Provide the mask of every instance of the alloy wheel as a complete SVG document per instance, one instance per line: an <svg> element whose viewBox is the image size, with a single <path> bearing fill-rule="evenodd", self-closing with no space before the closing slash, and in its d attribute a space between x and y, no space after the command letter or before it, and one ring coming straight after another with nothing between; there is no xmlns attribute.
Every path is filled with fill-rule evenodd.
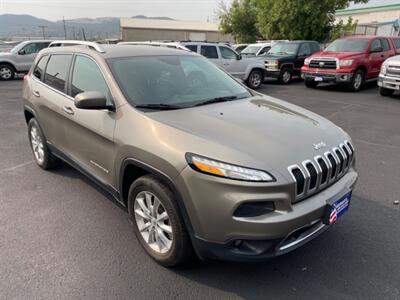
<svg viewBox="0 0 400 300"><path fill-rule="evenodd" d="M354 81L354 89L357 90L361 87L363 78L361 73L356 73Z"/></svg>
<svg viewBox="0 0 400 300"><path fill-rule="evenodd" d="M30 136L31 144L33 151L34 155L39 164L43 163L45 154L44 153L44 147L42 139L40 135L36 126L32 126L30 132Z"/></svg>
<svg viewBox="0 0 400 300"><path fill-rule="evenodd" d="M254 87L258 87L261 83L261 77L259 73L257 72L253 72L255 73L251 74L250 81L252 86Z"/></svg>
<svg viewBox="0 0 400 300"><path fill-rule="evenodd" d="M5 80L11 79L12 75L12 70L10 68L6 67L2 67L1 69L0 67L0 78L4 79Z"/></svg>
<svg viewBox="0 0 400 300"><path fill-rule="evenodd" d="M135 218L137 227L143 239L151 249L158 253L164 254L171 249L173 241L173 234L169 216L165 208L159 199L152 193L148 191L139 192L135 198L134 207Z"/></svg>

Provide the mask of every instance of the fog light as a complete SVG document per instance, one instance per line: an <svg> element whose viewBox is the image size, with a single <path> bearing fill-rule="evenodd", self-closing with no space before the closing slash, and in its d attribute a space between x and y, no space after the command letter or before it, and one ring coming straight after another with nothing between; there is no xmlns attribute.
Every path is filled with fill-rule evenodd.
<svg viewBox="0 0 400 300"><path fill-rule="evenodd" d="M235 211L234 214L235 217L255 217L267 214L272 212L275 210L274 203L270 201L265 201L261 202L250 202L241 204Z"/></svg>

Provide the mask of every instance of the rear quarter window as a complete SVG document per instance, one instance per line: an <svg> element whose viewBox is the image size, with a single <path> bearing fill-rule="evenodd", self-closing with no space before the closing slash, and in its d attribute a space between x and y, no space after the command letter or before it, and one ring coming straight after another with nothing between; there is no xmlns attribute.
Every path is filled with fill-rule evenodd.
<svg viewBox="0 0 400 300"><path fill-rule="evenodd" d="M44 82L48 85L61 92L65 92L66 82L68 75L72 59L72 55L59 54L53 55L49 58L47 65L46 72L44 78Z"/></svg>
<svg viewBox="0 0 400 300"><path fill-rule="evenodd" d="M201 46L201 55L205 56L206 58L213 59L218 59L218 54L216 46Z"/></svg>
<svg viewBox="0 0 400 300"><path fill-rule="evenodd" d="M44 75L44 73L49 57L48 55L44 55L46 56L41 57L39 61L36 65L33 71L33 76L40 80L42 80Z"/></svg>

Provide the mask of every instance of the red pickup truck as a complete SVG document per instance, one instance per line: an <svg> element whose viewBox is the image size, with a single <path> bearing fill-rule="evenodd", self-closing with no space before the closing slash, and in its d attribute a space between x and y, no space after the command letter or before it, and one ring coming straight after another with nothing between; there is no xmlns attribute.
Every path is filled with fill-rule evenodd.
<svg viewBox="0 0 400 300"><path fill-rule="evenodd" d="M329 82L345 84L353 91L357 91L361 89L366 81L377 79L379 74L382 63L388 58L397 54L400 49L400 38L373 36L353 36L338 39L331 43L324 51L316 53L306 59L302 71L302 77L305 81L306 86L312 88L316 87L320 82Z"/></svg>

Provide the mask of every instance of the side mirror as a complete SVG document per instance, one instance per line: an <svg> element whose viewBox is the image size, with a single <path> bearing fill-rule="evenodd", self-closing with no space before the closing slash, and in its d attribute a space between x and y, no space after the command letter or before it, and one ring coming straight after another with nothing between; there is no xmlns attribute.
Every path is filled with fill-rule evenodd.
<svg viewBox="0 0 400 300"><path fill-rule="evenodd" d="M241 60L242 59L242 55L240 54L237 55L237 60Z"/></svg>
<svg viewBox="0 0 400 300"><path fill-rule="evenodd" d="M379 47L376 47L370 50L371 53L376 53L383 52L383 50L382 46L377 46Z"/></svg>
<svg viewBox="0 0 400 300"><path fill-rule="evenodd" d="M84 92L79 94L75 96L75 106L80 109L95 110L102 110L104 109L112 111L114 110L114 106L107 103L107 98L102 93L95 91L91 92Z"/></svg>
<svg viewBox="0 0 400 300"><path fill-rule="evenodd" d="M21 49L18 53L20 55L25 55L26 54L26 50L25 49Z"/></svg>

